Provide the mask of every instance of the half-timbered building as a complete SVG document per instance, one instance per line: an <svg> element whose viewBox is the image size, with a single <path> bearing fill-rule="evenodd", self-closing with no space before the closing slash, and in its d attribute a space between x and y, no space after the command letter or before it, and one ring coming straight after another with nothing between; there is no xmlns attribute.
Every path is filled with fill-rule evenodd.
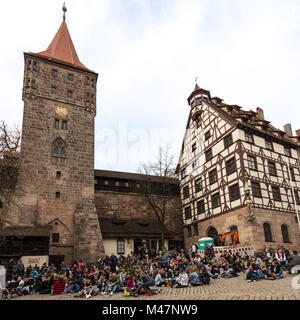
<svg viewBox="0 0 300 320"><path fill-rule="evenodd" d="M200 88L197 83L195 88L188 99L190 110L177 171L179 175L182 202L183 206L184 233L186 247L197 241L199 237L208 236L213 237L218 245L220 235L238 229L240 245L253 245L255 249L260 249L266 246L275 248L280 245L300 249L300 224L297 213L300 208L299 196L300 192L299 155L300 137L299 130L293 135L290 125L285 126L285 131L277 129L268 121L264 119L264 114L262 108L257 108L256 112L243 110L240 106L227 104L217 97L211 97L210 92ZM246 182L250 187L250 195L251 203L250 208L246 205L245 188ZM253 219L248 219L251 214ZM226 244L230 244L230 240Z"/></svg>

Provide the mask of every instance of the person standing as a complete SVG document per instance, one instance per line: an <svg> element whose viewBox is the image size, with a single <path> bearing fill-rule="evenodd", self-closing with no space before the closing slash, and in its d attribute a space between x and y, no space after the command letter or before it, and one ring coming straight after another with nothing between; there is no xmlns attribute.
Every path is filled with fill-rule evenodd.
<svg viewBox="0 0 300 320"><path fill-rule="evenodd" d="M24 276L24 272L25 268L23 262L22 264L22 260L19 260L18 264L17 265L17 273L18 277L22 277Z"/></svg>

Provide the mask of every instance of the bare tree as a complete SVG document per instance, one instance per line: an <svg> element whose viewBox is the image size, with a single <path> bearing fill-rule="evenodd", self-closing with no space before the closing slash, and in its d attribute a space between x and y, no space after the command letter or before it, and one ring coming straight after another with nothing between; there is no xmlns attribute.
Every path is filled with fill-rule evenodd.
<svg viewBox="0 0 300 320"><path fill-rule="evenodd" d="M21 161L20 153L21 131L17 127L10 129L4 121L1 121L0 124L0 238L3 238L3 229L6 224L10 223L9 212L10 208L13 206L19 207L15 200L15 190L18 178Z"/></svg>
<svg viewBox="0 0 300 320"><path fill-rule="evenodd" d="M174 155L170 151L170 145L166 145L165 147L160 147L157 155L155 161L146 163L142 163L138 171L141 173L151 176L155 176L160 177L159 184L152 183L150 176L146 184L142 186L145 195L151 208L152 208L161 226L161 234L162 248L164 252L164 245L166 224L167 210L168 202L172 200L172 195L174 198L174 179L178 177L175 172L176 171L176 167L174 159ZM159 189L159 195L157 195L157 189Z"/></svg>

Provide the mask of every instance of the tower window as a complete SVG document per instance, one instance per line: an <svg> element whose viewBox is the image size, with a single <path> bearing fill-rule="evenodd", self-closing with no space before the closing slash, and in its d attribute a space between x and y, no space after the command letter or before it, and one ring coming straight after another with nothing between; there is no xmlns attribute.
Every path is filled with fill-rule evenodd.
<svg viewBox="0 0 300 320"><path fill-rule="evenodd" d="M69 81L73 81L73 74L68 73L70 74L68 74L68 79Z"/></svg>
<svg viewBox="0 0 300 320"><path fill-rule="evenodd" d="M62 130L67 130L67 122L68 121L64 120L62 122Z"/></svg>
<svg viewBox="0 0 300 320"><path fill-rule="evenodd" d="M52 94L56 94L56 90L57 91L55 86L52 86L51 88L51 92Z"/></svg>
<svg viewBox="0 0 300 320"><path fill-rule="evenodd" d="M91 78L91 86L94 87L95 83L95 79L93 78Z"/></svg>
<svg viewBox="0 0 300 320"><path fill-rule="evenodd" d="M86 80L86 84L89 85L90 85L90 77L87 77Z"/></svg>
<svg viewBox="0 0 300 320"><path fill-rule="evenodd" d="M61 178L61 171L57 171L56 173L56 177L57 179Z"/></svg>
<svg viewBox="0 0 300 320"><path fill-rule="evenodd" d="M73 92L70 90L67 91L67 96L68 98L72 98Z"/></svg>
<svg viewBox="0 0 300 320"><path fill-rule="evenodd" d="M32 60L31 62L31 60L27 60L27 69L31 69Z"/></svg>
<svg viewBox="0 0 300 320"><path fill-rule="evenodd" d="M3 207L3 203L0 199L0 209L4 208Z"/></svg>
<svg viewBox="0 0 300 320"><path fill-rule="evenodd" d="M64 162L66 157L65 146L64 141L60 138L59 138L53 143L52 150L52 156L55 157L56 160L54 161L59 162Z"/></svg>
<svg viewBox="0 0 300 320"><path fill-rule="evenodd" d="M61 195L60 192L56 192L56 199L60 199Z"/></svg>
<svg viewBox="0 0 300 320"><path fill-rule="evenodd" d="M60 123L59 119L55 119L55 125L54 123L55 129L57 129L58 131L59 127L59 121Z"/></svg>
<svg viewBox="0 0 300 320"><path fill-rule="evenodd" d="M34 89L36 89L36 80L33 79L32 82L31 87Z"/></svg>
<svg viewBox="0 0 300 320"><path fill-rule="evenodd" d="M55 77L55 79L58 75L58 71L56 69L52 69L52 77Z"/></svg>
<svg viewBox="0 0 300 320"><path fill-rule="evenodd" d="M38 71L38 62L37 61L33 61L33 69L34 71Z"/></svg>
<svg viewBox="0 0 300 320"><path fill-rule="evenodd" d="M59 233L52 233L52 242L58 243L59 241Z"/></svg>

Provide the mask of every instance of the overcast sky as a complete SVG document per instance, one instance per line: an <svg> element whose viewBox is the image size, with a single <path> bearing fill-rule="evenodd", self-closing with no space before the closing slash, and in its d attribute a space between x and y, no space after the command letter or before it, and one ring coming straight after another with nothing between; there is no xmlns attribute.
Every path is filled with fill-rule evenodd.
<svg viewBox="0 0 300 320"><path fill-rule="evenodd" d="M266 119L279 128L290 121L294 130L300 129L300 104L298 100L300 77L300 0L104 0L67 0L67 24L80 59L87 67L99 73L97 99L95 167L101 169L136 172L140 162L152 159L159 146L171 141L173 153L179 154L189 110L187 99L195 85L195 76L199 77L198 86L211 91L211 95L221 97L225 102L241 105L247 110L259 107L264 109ZM1 37L0 118L10 124L22 125L23 104L21 99L23 75L23 52L38 52L46 49L62 22L62 0L15 0L11 1L1 1L0 20Z"/></svg>

